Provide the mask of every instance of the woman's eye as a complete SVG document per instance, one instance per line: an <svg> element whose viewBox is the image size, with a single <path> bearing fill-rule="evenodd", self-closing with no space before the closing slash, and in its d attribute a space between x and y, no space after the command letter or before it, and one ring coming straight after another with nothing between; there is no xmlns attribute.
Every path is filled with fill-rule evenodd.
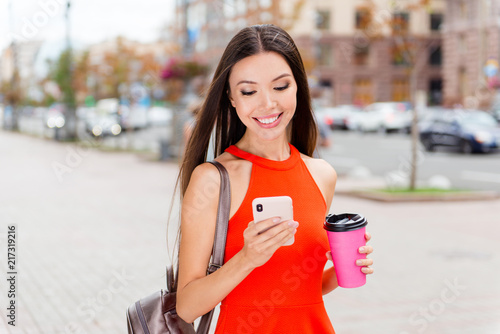
<svg viewBox="0 0 500 334"><path fill-rule="evenodd" d="M256 91L241 91L242 95L246 96L250 96L254 94Z"/></svg>
<svg viewBox="0 0 500 334"><path fill-rule="evenodd" d="M282 91L286 89L291 85L287 84L286 85L274 88L276 89L274 90Z"/></svg>

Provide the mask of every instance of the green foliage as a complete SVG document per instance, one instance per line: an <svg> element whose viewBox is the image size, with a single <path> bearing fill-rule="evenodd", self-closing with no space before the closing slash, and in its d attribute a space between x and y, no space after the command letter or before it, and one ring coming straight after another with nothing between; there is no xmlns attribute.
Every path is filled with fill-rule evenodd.
<svg viewBox="0 0 500 334"><path fill-rule="evenodd" d="M62 102L70 108L75 108L76 104L75 93L73 86L72 75L72 68L73 64L72 53L70 49L66 49L68 50L63 51L59 57L54 63L50 64L49 77L57 83L62 93Z"/></svg>

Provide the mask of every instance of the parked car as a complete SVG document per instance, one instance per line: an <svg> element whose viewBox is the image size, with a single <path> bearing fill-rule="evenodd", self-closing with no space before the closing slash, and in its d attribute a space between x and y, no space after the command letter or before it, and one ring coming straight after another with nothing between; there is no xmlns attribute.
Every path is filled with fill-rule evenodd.
<svg viewBox="0 0 500 334"><path fill-rule="evenodd" d="M363 116L365 111L361 108L357 108L359 109L353 109L346 117L345 121L347 129L351 131L357 131L359 130L359 126L360 120Z"/></svg>
<svg viewBox="0 0 500 334"><path fill-rule="evenodd" d="M44 120L44 124L49 128L62 128L65 124L66 121L65 116L65 106L60 103L56 103L52 105L45 111Z"/></svg>
<svg viewBox="0 0 500 334"><path fill-rule="evenodd" d="M489 152L500 147L500 127L494 118L488 113L482 111L470 110L454 110L444 112L440 114L435 113L432 122L425 123L420 130L420 139L424 147L428 151L433 151L436 147L441 146L453 147L459 149L462 153Z"/></svg>
<svg viewBox="0 0 500 334"><path fill-rule="evenodd" d="M438 118L445 113L448 113L453 112L453 109L446 108L439 106L431 106L423 109L419 111L418 118L418 124L419 134L421 130L425 129L434 123L436 120Z"/></svg>
<svg viewBox="0 0 500 334"><path fill-rule="evenodd" d="M130 106L126 105L119 105L120 124L123 129L130 130L137 130L148 127L148 107L143 106L141 105L135 104Z"/></svg>
<svg viewBox="0 0 500 334"><path fill-rule="evenodd" d="M319 122L322 122L332 129L339 129L348 130L348 119L351 114L360 110L360 108L356 106L352 105L339 105L341 106L332 107L318 108L316 112L317 116Z"/></svg>
<svg viewBox="0 0 500 334"><path fill-rule="evenodd" d="M173 116L173 110L169 108L158 106L154 106L149 109L147 113L148 121L148 126L166 126L170 124L172 120Z"/></svg>
<svg viewBox="0 0 500 334"><path fill-rule="evenodd" d="M493 101L491 105L490 112L495 119L500 123L500 93L496 93L496 94L493 99Z"/></svg>
<svg viewBox="0 0 500 334"><path fill-rule="evenodd" d="M492 115L496 120L496 121L500 123L500 105L495 105L497 106L493 106L490 111Z"/></svg>
<svg viewBox="0 0 500 334"><path fill-rule="evenodd" d="M357 129L363 132L369 132L378 131L387 133L397 131L403 131L409 133L411 128L412 113L411 111L410 104L402 102L379 102L368 105L364 110L363 115L358 119Z"/></svg>
<svg viewBox="0 0 500 334"><path fill-rule="evenodd" d="M95 108L86 111L85 126L87 131L97 137L106 136L110 135L115 136L122 132L122 128L120 124L119 105L117 99L102 99L97 102Z"/></svg>

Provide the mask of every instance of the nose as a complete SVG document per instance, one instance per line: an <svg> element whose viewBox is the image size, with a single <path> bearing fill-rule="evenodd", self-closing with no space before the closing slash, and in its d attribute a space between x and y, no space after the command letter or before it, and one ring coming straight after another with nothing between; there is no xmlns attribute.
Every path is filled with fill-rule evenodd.
<svg viewBox="0 0 500 334"><path fill-rule="evenodd" d="M267 110L270 110L276 107L277 105L277 103L274 96L272 92L267 92L263 94L262 95L262 107Z"/></svg>

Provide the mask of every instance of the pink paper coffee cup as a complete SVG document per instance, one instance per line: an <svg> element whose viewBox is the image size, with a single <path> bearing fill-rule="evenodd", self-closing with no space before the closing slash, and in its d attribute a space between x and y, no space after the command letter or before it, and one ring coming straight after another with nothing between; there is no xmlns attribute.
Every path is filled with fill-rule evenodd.
<svg viewBox="0 0 500 334"><path fill-rule="evenodd" d="M360 287L366 283L366 275L361 270L362 267L356 265L356 260L366 258L366 254L359 253L359 247L366 245L365 232L365 227L368 221L362 216L357 214L346 213L335 215L331 214L327 216L324 225L328 238L332 255L333 262L335 267L339 287L350 288Z"/></svg>

